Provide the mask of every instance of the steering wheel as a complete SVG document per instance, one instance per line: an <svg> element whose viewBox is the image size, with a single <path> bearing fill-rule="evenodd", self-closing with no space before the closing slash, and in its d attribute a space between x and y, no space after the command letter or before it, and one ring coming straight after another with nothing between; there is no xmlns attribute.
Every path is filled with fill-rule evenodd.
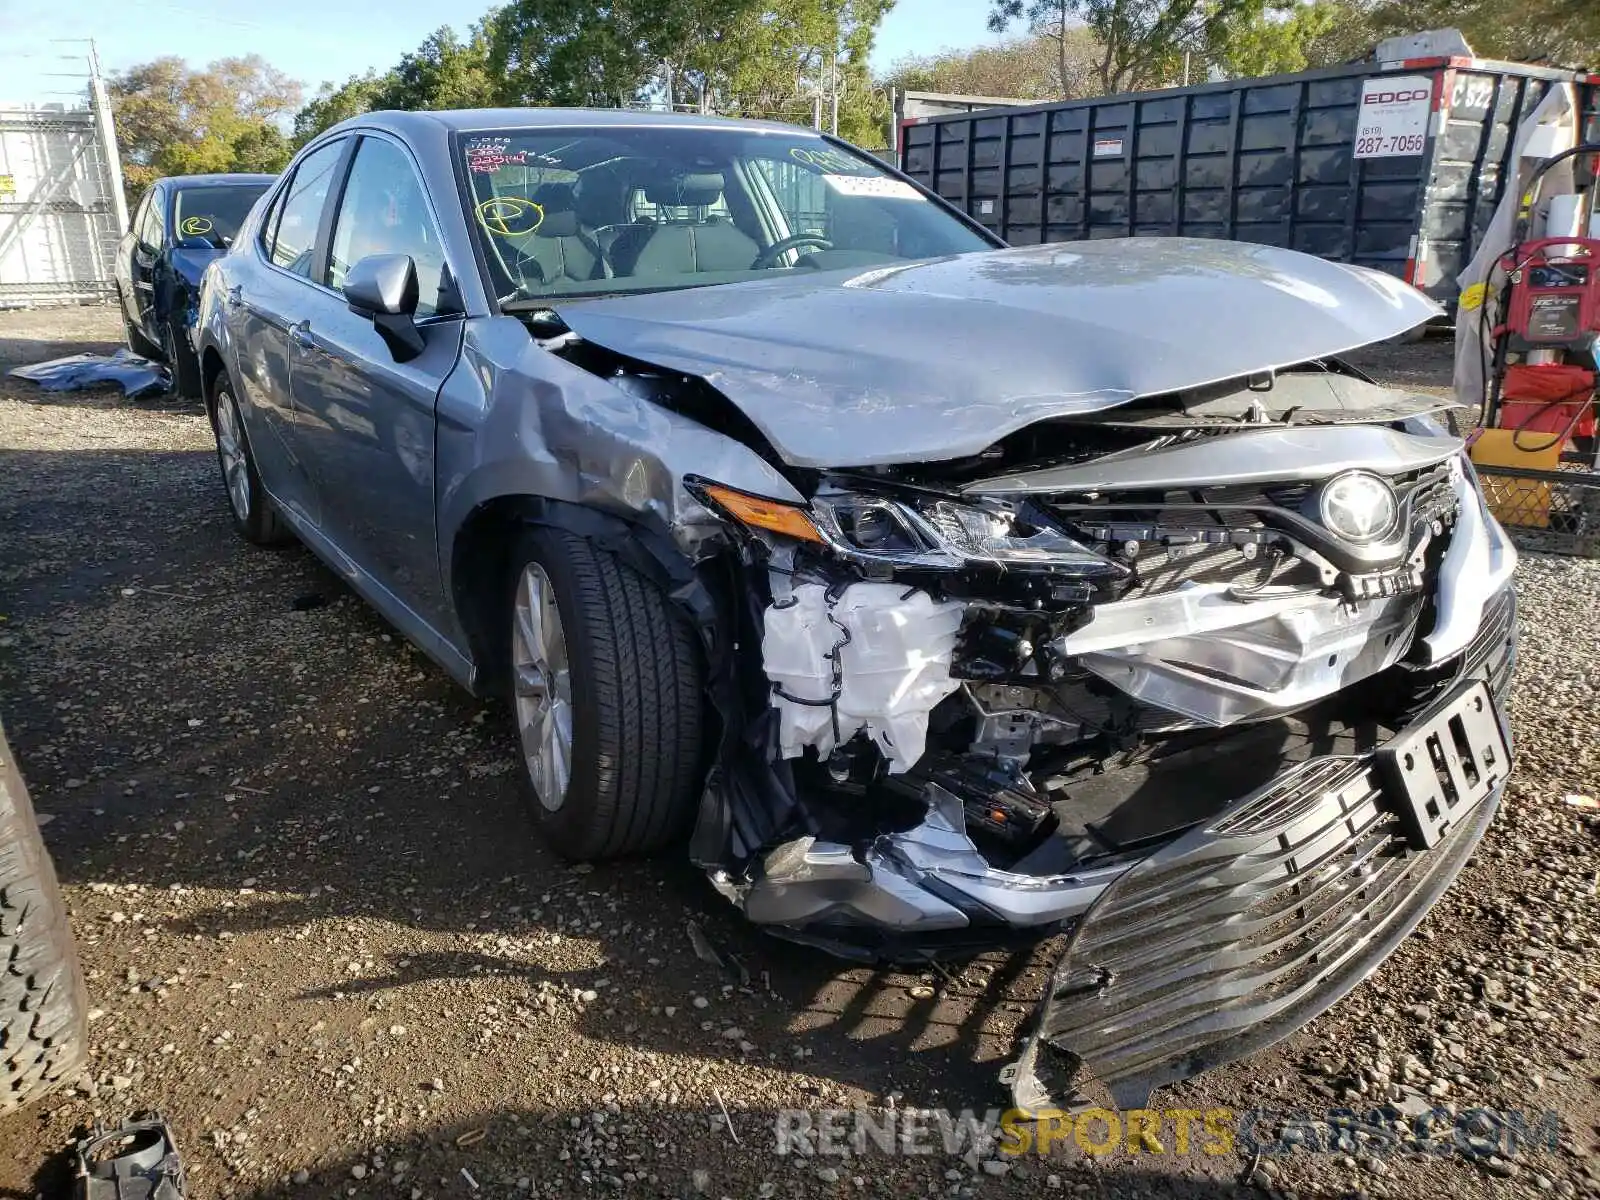
<svg viewBox="0 0 1600 1200"><path fill-rule="evenodd" d="M760 269L773 266L777 258L788 251L803 246L813 246L825 250L832 249L834 244L829 239L813 233L801 233L784 238L763 250L757 255L750 269Z"/></svg>

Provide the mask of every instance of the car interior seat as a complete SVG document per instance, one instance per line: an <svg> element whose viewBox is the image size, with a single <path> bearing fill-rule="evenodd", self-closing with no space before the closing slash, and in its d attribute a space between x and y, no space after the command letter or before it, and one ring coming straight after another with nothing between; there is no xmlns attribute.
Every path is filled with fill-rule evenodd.
<svg viewBox="0 0 1600 1200"><path fill-rule="evenodd" d="M578 215L574 188L566 183L547 183L537 189L530 199L543 210L542 220L529 236L519 240L517 269L529 286L553 285L561 281L583 281L609 277L610 271L600 246L592 234L583 228Z"/></svg>
<svg viewBox="0 0 1600 1200"><path fill-rule="evenodd" d="M729 221L708 220L704 215L672 219L639 229L632 236L619 239L614 251L618 273L634 276L669 276L706 272L741 271L750 269L761 250L759 244ZM725 180L720 172L696 172L648 182L643 186L646 200L664 209L703 210L721 198Z"/></svg>

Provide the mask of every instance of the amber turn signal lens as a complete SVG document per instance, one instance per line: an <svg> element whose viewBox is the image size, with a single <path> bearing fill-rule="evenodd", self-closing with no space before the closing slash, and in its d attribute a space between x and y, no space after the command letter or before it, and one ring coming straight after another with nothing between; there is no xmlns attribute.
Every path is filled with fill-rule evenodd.
<svg viewBox="0 0 1600 1200"><path fill-rule="evenodd" d="M801 540L821 543L822 538L805 513L795 506L746 494L718 485L708 484L703 488L707 496L730 515L746 525Z"/></svg>

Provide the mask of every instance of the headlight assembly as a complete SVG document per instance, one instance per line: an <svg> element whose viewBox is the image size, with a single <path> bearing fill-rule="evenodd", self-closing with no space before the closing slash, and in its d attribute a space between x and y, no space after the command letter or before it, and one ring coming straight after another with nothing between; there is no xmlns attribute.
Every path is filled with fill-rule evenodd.
<svg viewBox="0 0 1600 1200"><path fill-rule="evenodd" d="M695 490L726 516L750 528L827 546L842 558L865 565L935 570L953 570L974 567L1057 570L1076 566L1081 574L1115 573L1121 568L1058 530L1031 522L1010 504L961 503L935 496L908 499L855 491L820 491L806 508L742 494L717 484L701 483Z"/></svg>

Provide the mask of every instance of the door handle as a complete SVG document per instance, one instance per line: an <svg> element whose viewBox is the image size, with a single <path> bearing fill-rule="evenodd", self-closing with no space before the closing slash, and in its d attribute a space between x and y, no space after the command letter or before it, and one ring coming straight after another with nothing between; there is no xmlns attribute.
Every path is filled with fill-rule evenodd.
<svg viewBox="0 0 1600 1200"><path fill-rule="evenodd" d="M310 332L309 321L302 321L289 328L289 337L296 346L306 350L312 350L316 348L316 342Z"/></svg>

